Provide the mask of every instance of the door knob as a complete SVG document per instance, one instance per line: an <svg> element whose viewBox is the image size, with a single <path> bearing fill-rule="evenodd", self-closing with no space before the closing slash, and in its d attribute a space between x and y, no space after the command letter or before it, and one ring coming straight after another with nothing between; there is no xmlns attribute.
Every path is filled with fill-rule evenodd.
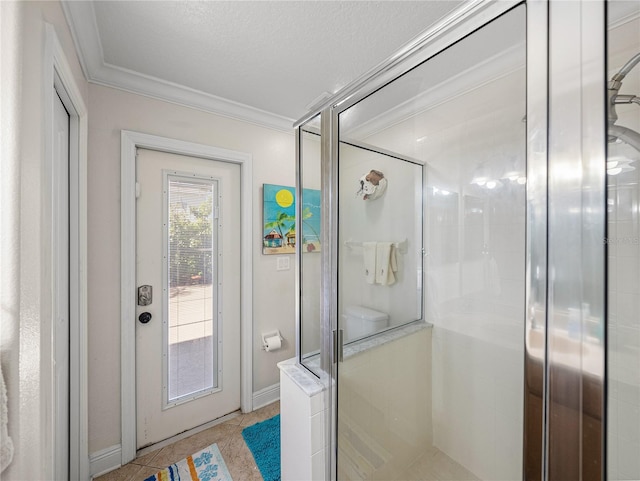
<svg viewBox="0 0 640 481"><path fill-rule="evenodd" d="M149 322L151 320L152 316L149 312L144 312L140 314L138 319L141 323L145 324Z"/></svg>

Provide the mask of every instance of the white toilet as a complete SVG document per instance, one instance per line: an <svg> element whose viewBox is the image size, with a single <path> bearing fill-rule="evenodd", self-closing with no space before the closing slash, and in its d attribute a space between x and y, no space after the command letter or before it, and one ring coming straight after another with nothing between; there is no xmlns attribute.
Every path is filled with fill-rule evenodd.
<svg viewBox="0 0 640 481"><path fill-rule="evenodd" d="M385 313L361 306L347 306L344 311L343 317L344 321L344 342L359 338L372 334L381 330L388 326L389 322L389 315Z"/></svg>

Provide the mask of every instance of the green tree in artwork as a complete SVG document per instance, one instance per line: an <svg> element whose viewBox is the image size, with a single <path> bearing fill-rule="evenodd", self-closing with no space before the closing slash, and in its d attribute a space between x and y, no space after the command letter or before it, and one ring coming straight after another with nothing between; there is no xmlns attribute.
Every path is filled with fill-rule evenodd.
<svg viewBox="0 0 640 481"><path fill-rule="evenodd" d="M311 224L311 222L306 221L312 217L313 217L313 213L309 207L305 207L302 213L302 222L305 227L309 228L319 243L320 241L320 235L316 231ZM316 249L315 245L310 241L307 245L307 251L310 252L314 251ZM306 243L306 240L303 239L303 242ZM304 228L303 231L304 233Z"/></svg>
<svg viewBox="0 0 640 481"><path fill-rule="evenodd" d="M315 237L319 242L320 238L319 235L313 227L310 222L306 221L312 217L313 217L313 213L312 213L310 208L309 207L305 207L302 213L302 220L303 224L311 230L315 236Z"/></svg>
<svg viewBox="0 0 640 481"><path fill-rule="evenodd" d="M211 282L212 244L212 200L208 198L199 205L186 208L176 203L170 204L169 243L170 258L169 263L169 271L170 283L172 287L189 284L198 281L207 283Z"/></svg>
<svg viewBox="0 0 640 481"><path fill-rule="evenodd" d="M283 240L285 237L284 233L288 227L292 227L287 223L291 223L295 224L295 216L289 215L283 211L279 211L277 216L275 220L264 224L265 229L276 229Z"/></svg>

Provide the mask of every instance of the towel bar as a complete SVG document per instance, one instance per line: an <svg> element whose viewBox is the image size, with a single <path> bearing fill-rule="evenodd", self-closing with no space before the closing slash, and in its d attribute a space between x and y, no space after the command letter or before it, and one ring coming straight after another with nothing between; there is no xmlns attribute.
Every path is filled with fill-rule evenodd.
<svg viewBox="0 0 640 481"><path fill-rule="evenodd" d="M404 240L396 242L392 242L393 246L397 249L398 252L402 253L406 253L407 249L408 240L404 238ZM362 248L364 243L364 242L360 241L356 241L348 240L344 242L345 246L352 249L355 248Z"/></svg>

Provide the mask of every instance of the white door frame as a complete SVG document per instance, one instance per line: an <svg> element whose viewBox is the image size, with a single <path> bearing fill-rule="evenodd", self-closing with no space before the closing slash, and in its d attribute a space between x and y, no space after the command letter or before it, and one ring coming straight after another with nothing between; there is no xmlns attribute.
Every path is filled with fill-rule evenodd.
<svg viewBox="0 0 640 481"><path fill-rule="evenodd" d="M240 399L242 412L249 412L253 410L252 352L252 155L205 145L130 131L122 130L121 135L121 403L121 452L123 465L136 458L136 381L135 377L136 279L136 150L140 148L239 164L241 171L241 232L240 236L241 258L241 362Z"/></svg>
<svg viewBox="0 0 640 481"><path fill-rule="evenodd" d="M42 384L50 393L52 416L52 423L44 427L46 438L52 441L45 454L54 464L50 467L52 474L58 464L55 458L54 434L60 429L69 429L69 479L89 480L88 429L88 370L87 337L88 301L87 292L87 165L88 113L71 69L53 26L46 23L46 41L44 55L44 97L44 178L51 179L44 198L51 210L51 229L49 233L51 252L51 312L54 316L60 303L69 303L69 425L62 425L55 399L54 367L58 360L56 356L58 350L56 345L55 318L51 323L51 331L43 334L43 340L51 339L51 369L42 371ZM69 114L70 119L69 164L69 247L60 245L56 236L56 227L63 213L55 209L55 201L61 189L59 176L54 167L53 127L54 123L53 109L55 97L58 93ZM60 269L67 267L59 265L61 249L69 249L69 293L62 298L57 298L54 283Z"/></svg>

